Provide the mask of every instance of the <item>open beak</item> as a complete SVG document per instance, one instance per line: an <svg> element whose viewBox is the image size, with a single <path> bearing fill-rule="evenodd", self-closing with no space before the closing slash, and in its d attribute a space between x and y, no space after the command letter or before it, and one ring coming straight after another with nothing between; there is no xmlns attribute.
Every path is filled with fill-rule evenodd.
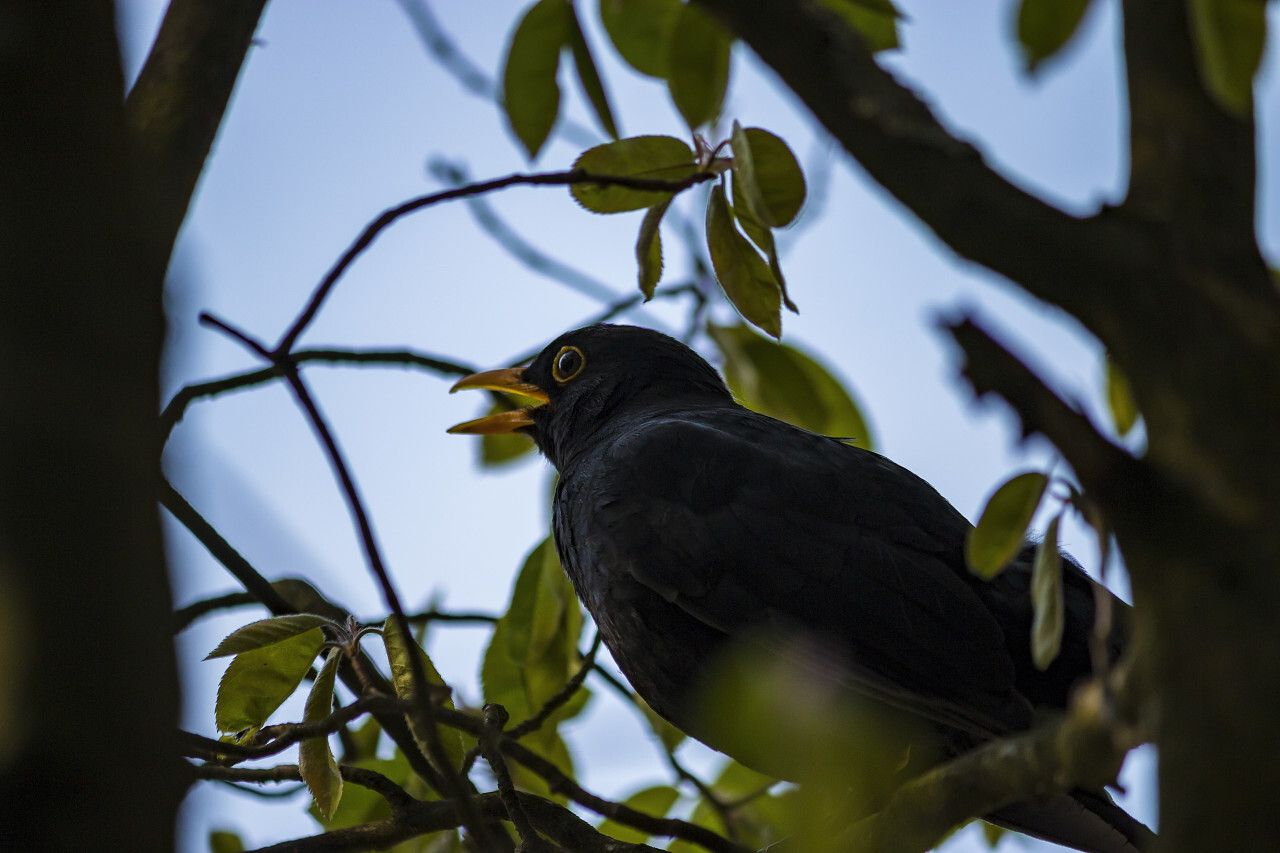
<svg viewBox="0 0 1280 853"><path fill-rule="evenodd" d="M547 393L537 385L526 381L524 377L524 368L517 367L492 370L474 374L463 378L450 388L450 393L465 389L484 389L516 394L546 403L549 399ZM535 405L489 415L485 417L455 425L447 431L452 434L472 434L477 435L513 433L534 423L531 413Z"/></svg>

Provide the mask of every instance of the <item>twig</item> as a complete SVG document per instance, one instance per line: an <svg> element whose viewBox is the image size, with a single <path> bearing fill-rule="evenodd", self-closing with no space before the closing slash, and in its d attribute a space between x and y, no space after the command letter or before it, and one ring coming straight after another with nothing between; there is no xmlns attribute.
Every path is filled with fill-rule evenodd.
<svg viewBox="0 0 1280 853"><path fill-rule="evenodd" d="M308 349L293 353L292 360L298 364L314 362L341 365L372 364L420 367L449 376L463 376L475 372L474 368L441 358L409 350L366 350ZM196 400L250 387L283 377L283 369L272 366L186 386L179 390L165 407L160 416L162 435L166 441L176 423L181 421L189 405Z"/></svg>
<svg viewBox="0 0 1280 853"><path fill-rule="evenodd" d="M275 725L263 728L256 735L252 744L230 743L212 739L188 732L179 732L188 756L223 762L229 757L236 762L267 757L282 752L293 744L305 739L333 734L360 716L373 712L403 714L410 710L410 705L403 700L388 696L364 696L338 710L323 720Z"/></svg>
<svg viewBox="0 0 1280 853"><path fill-rule="evenodd" d="M175 633L182 631L192 623L203 616L216 611L249 605L255 605L260 604L259 600L251 594L246 592L235 592L199 600L175 610L174 615L174 629Z"/></svg>
<svg viewBox="0 0 1280 853"><path fill-rule="evenodd" d="M495 778L499 795L521 841L520 851L545 851L547 847L534 828L519 799L508 768L500 750L499 743L510 714L501 704L488 703L483 706L484 730L478 741L478 745Z"/></svg>
<svg viewBox="0 0 1280 853"><path fill-rule="evenodd" d="M247 768L227 767L214 764L191 765L192 774L201 779L215 781L260 783L271 782L301 781L299 769L295 763L266 768ZM407 793L402 787L381 773L369 769L340 764L339 769L343 780L369 789L383 797L395 812L401 812L412 807L418 801Z"/></svg>
<svg viewBox="0 0 1280 853"><path fill-rule="evenodd" d="M641 190L678 192L700 183L716 179L717 175L711 172L698 173L677 181L594 174L577 169L559 172L510 175L506 177L447 190L415 198L387 210L371 221L330 270L313 293L307 304L273 350L277 353L287 353L316 316L329 293L346 270L372 243L382 231L401 217L445 201L471 197L518 185L546 186L550 185L593 184L604 186L618 186Z"/></svg>

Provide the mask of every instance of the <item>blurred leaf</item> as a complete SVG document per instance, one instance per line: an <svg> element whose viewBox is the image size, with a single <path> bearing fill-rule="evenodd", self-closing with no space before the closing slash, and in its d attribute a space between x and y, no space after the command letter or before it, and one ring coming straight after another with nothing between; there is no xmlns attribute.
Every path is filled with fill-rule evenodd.
<svg viewBox="0 0 1280 853"><path fill-rule="evenodd" d="M966 544L966 558L971 572L988 580L1001 572L1017 555L1024 546L1027 531L1047 486L1048 476L1038 472L1027 472L1009 479L989 499L976 527L970 531Z"/></svg>
<svg viewBox="0 0 1280 853"><path fill-rule="evenodd" d="M347 742L350 746L350 751L343 754L343 762L351 764L361 760L374 758L377 754L382 732L382 727L377 718L370 715L357 727L350 730L350 737Z"/></svg>
<svg viewBox="0 0 1280 853"><path fill-rule="evenodd" d="M822 5L840 15L851 28L859 32L872 52L877 52L898 47L899 41L897 30L897 21L902 16L889 0L822 0Z"/></svg>
<svg viewBox="0 0 1280 853"><path fill-rule="evenodd" d="M731 38L721 25L695 4L686 4L681 9L672 31L667 54L667 76L669 90L676 107L692 130L713 121L720 113L727 88L730 69Z"/></svg>
<svg viewBox="0 0 1280 853"><path fill-rule="evenodd" d="M686 735L651 708L645 700L637 695L635 699L636 704L645 717L652 731L667 751L672 752L685 741Z"/></svg>
<svg viewBox="0 0 1280 853"><path fill-rule="evenodd" d="M395 619L390 617L384 622L382 634L396 694L401 699L412 700L412 673L411 654L417 654L427 681L432 685L447 686L427 654L415 640L402 634ZM460 765L464 753L459 732L455 729L439 726L438 733L444 750L450 764L450 768L436 768L441 772L455 772ZM412 734L429 758L431 753L426 747L428 734L421 731L415 714L407 714L407 718ZM453 699L445 698L440 703L443 707L454 708Z"/></svg>
<svg viewBox="0 0 1280 853"><path fill-rule="evenodd" d="M328 736L303 739L299 745L299 773L312 795L315 804L321 813L327 817L333 814L342 796L343 780L329 745ZM342 656L341 650L335 648L330 650L306 700L303 722L317 722L325 720L332 714L335 678Z"/></svg>
<svg viewBox="0 0 1280 853"><path fill-rule="evenodd" d="M661 785L643 789L632 794L623 801L624 805L643 813L664 818L679 797L679 792L671 786ZM606 820L599 825L598 831L607 836L630 844L641 844L651 837L649 834L613 820Z"/></svg>
<svg viewBox="0 0 1280 853"><path fill-rule="evenodd" d="M1267 33L1266 4L1263 0L1190 0L1189 9L1200 77L1206 89L1222 108L1243 119L1250 118L1253 108L1253 81L1264 51Z"/></svg>
<svg viewBox="0 0 1280 853"><path fill-rule="evenodd" d="M568 4L568 40L574 60L576 70L584 91L602 127L610 137L616 140L619 134L604 86L584 34L574 6Z"/></svg>
<svg viewBox="0 0 1280 853"><path fill-rule="evenodd" d="M698 172L693 154L686 143L671 136L638 136L619 140L588 149L574 162L574 167L592 174L666 180L681 180ZM570 186L571 195L584 207L593 212L607 214L643 209L668 201L676 193L668 191L637 190L619 186L610 186L588 183L577 183Z"/></svg>
<svg viewBox="0 0 1280 853"><path fill-rule="evenodd" d="M557 77L561 50L567 43L572 22L570 5L563 0L539 0L526 12L517 26L508 48L503 75L504 109L512 130L533 160L547 139L558 115L560 94Z"/></svg>
<svg viewBox="0 0 1280 853"><path fill-rule="evenodd" d="M480 436L480 463L482 467L499 467L530 455L537 448L530 437L520 433L511 433L507 434L488 434ZM484 417L512 409L510 405L496 402L485 412Z"/></svg>
<svg viewBox="0 0 1280 853"><path fill-rule="evenodd" d="M242 853L246 849L242 839L237 833L226 830L212 830L209 834L209 853Z"/></svg>
<svg viewBox="0 0 1280 853"><path fill-rule="evenodd" d="M768 266L736 228L722 187L718 185L713 188L709 197L706 226L708 247L717 278L730 301L743 317L776 338L781 335L781 296L779 286Z"/></svg>
<svg viewBox="0 0 1280 853"><path fill-rule="evenodd" d="M792 346L769 341L742 324L734 326L708 326L707 330L723 357L723 369L727 383L737 399L749 408L820 434L855 440L861 448L874 449L873 437L857 404L841 383L817 360Z"/></svg>
<svg viewBox="0 0 1280 853"><path fill-rule="evenodd" d="M1059 527L1062 517L1061 512L1049 523L1045 536L1036 549L1031 582L1031 593L1034 612L1031 641L1033 664L1043 672L1050 666L1060 651L1063 632L1064 607L1061 556L1059 550Z"/></svg>
<svg viewBox="0 0 1280 853"><path fill-rule="evenodd" d="M207 660L227 656L265 647L313 629L324 626L337 626L332 621L313 614L293 614L256 621L234 631L221 641L216 648L203 659Z"/></svg>
<svg viewBox="0 0 1280 853"><path fill-rule="evenodd" d="M640 227L635 250L638 266L638 280L639 288L647 301L652 299L663 270L663 259L659 225L670 204L669 200L652 207L646 212Z"/></svg>
<svg viewBox="0 0 1280 853"><path fill-rule="evenodd" d="M268 646L240 653L232 660L220 682L215 707L216 726L220 732L235 732L263 725L270 716L297 688L324 644L324 636L320 628L314 628Z"/></svg>
<svg viewBox="0 0 1280 853"><path fill-rule="evenodd" d="M1127 435L1136 424L1139 414L1128 380L1111 359L1105 356L1105 384L1106 395L1114 426L1121 437Z"/></svg>
<svg viewBox="0 0 1280 853"><path fill-rule="evenodd" d="M659 78L666 77L668 43L682 7L680 0L600 0L599 7L601 21L614 46L625 61L640 73Z"/></svg>
<svg viewBox="0 0 1280 853"><path fill-rule="evenodd" d="M999 844L1000 840L1008 831L1001 827L986 821L981 821L982 829L984 838L989 847L994 848Z"/></svg>
<svg viewBox="0 0 1280 853"><path fill-rule="evenodd" d="M1035 72L1042 62L1059 52L1070 40L1077 30L1092 0L1021 0L1017 17L1017 37L1022 49L1027 72Z"/></svg>

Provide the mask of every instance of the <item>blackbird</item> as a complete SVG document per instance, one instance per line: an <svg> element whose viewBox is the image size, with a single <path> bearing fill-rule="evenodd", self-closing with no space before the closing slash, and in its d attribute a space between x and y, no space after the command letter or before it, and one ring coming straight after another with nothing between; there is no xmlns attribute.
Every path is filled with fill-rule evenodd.
<svg viewBox="0 0 1280 853"><path fill-rule="evenodd" d="M561 561L620 669L650 706L680 729L715 747L718 735L694 706L709 669L731 640L745 640L785 661L816 670L839 689L915 719L931 739L935 760L1030 726L1039 710L1065 708L1072 685L1092 671L1089 643L1095 608L1095 583L1071 560L1064 561L1065 618L1061 654L1044 672L1031 663L1030 547L992 582L969 573L963 553L970 523L924 480L883 456L748 410L736 402L716 370L689 347L663 334L637 327L597 325L566 333L547 346L528 366L477 373L453 386L516 392L543 402L460 424L449 431L468 434L527 433L560 474L554 497L554 537ZM1000 825L1092 853L1117 853L1145 849L1155 836L1098 789L1015 804L985 817ZM1116 627L1109 641L1113 657L1123 648L1127 605L1112 598Z"/></svg>

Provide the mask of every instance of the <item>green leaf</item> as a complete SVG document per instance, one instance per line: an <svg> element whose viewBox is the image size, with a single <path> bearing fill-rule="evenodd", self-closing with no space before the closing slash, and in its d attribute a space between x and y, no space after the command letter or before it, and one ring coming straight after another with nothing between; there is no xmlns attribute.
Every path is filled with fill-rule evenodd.
<svg viewBox="0 0 1280 853"><path fill-rule="evenodd" d="M447 686L428 655L412 637L406 637L399 629L398 624L392 616L383 623L382 637L390 666L393 685L398 698L413 701L411 655L416 653L427 681L432 685ZM451 768L436 768L442 772L455 772L460 765L464 752L459 731L441 727L437 730ZM417 715L408 713L407 718L412 734L423 750L424 754L431 756L426 747L428 735L419 728ZM449 697L439 703L445 708L454 708L454 704Z"/></svg>
<svg viewBox="0 0 1280 853"><path fill-rule="evenodd" d="M970 570L984 579L992 578L1005 568L1023 548L1027 531L1048 483L1048 476L1038 472L1026 472L1012 478L1002 485L989 499L976 527L970 532L966 545L966 557Z"/></svg>
<svg viewBox="0 0 1280 853"><path fill-rule="evenodd" d="M1253 81L1264 51L1267 33L1266 18L1266 3L1261 0L1191 0L1189 8L1198 69L1205 88L1221 107L1241 118L1250 118L1253 108Z"/></svg>
<svg viewBox="0 0 1280 853"><path fill-rule="evenodd" d="M574 162L574 168L593 174L665 180L682 180L697 173L698 168L689 146L681 140L668 136L638 136L603 144L587 150ZM675 192L662 190L641 190L589 183L575 183L569 188L573 196L584 208L597 213L609 214L648 208L671 199Z"/></svg>
<svg viewBox="0 0 1280 853"><path fill-rule="evenodd" d="M513 664L522 665L541 657L551 645L561 628L563 614L573 595L563 582L563 573L551 538L542 541L527 558L517 578L511 602L504 618L508 622L507 653Z"/></svg>
<svg viewBox="0 0 1280 853"><path fill-rule="evenodd" d="M749 151L756 185L773 227L784 227L792 223L802 208L806 197L806 184L802 170L794 154L782 139L762 128L748 127L741 132ZM735 145L735 156L740 146Z"/></svg>
<svg viewBox="0 0 1280 853"><path fill-rule="evenodd" d="M571 25L571 7L563 0L539 0L525 14L517 26L508 48L503 76L504 110L512 130L533 159L546 141L555 122L559 111L560 91L557 77L561 51L568 41Z"/></svg>
<svg viewBox="0 0 1280 853"><path fill-rule="evenodd" d="M899 46L897 23L902 14L887 0L820 0L824 6L840 15L851 28L860 33L870 50L874 52L895 48Z"/></svg>
<svg viewBox="0 0 1280 853"><path fill-rule="evenodd" d="M981 823L984 838L989 847L993 849L999 844L1000 840L1008 831L1001 827L983 820Z"/></svg>
<svg viewBox="0 0 1280 853"><path fill-rule="evenodd" d="M489 434L481 436L480 447L480 463L482 467L493 468L502 466L519 459L527 457L537 448L529 437L520 433L509 434ZM495 402L486 412L485 416L512 409L510 405Z"/></svg>
<svg viewBox="0 0 1280 853"><path fill-rule="evenodd" d="M669 92L678 110L692 130L713 121L720 114L729 79L731 38L720 24L694 4L687 4L682 7L673 29L667 52L667 75Z"/></svg>
<svg viewBox="0 0 1280 853"><path fill-rule="evenodd" d="M1106 395L1114 426L1121 437L1127 435L1136 424L1139 414L1128 380L1111 359L1105 356L1105 385Z"/></svg>
<svg viewBox="0 0 1280 853"><path fill-rule="evenodd" d="M740 183L736 169L731 180L734 191L734 204L732 208L735 218L743 231L757 247L763 251L771 273L778 284L783 304L794 313L798 313L798 309L789 297L781 268L776 245L771 229L759 221L748 205L738 203L738 195Z"/></svg>
<svg viewBox="0 0 1280 853"><path fill-rule="evenodd" d="M679 793L675 788L665 785L647 787L632 794L623 801L624 805L644 813L658 817L664 817L678 799ZM602 834L626 843L641 844L651 836L647 833L612 820L606 820L599 825L598 829Z"/></svg>
<svg viewBox="0 0 1280 853"><path fill-rule="evenodd" d="M617 51L628 64L640 73L659 78L665 78L667 66L667 51L672 32L682 8L681 0L600 0L599 7L601 22Z"/></svg>
<svg viewBox="0 0 1280 853"><path fill-rule="evenodd" d="M342 796L343 780L329 745L328 735L304 739L299 746L299 773L312 795L315 805L326 818L332 815ZM317 722L325 720L332 714L335 678L342 656L341 650L335 648L330 650L325 662L316 678L306 701L303 722Z"/></svg>
<svg viewBox="0 0 1280 853"><path fill-rule="evenodd" d="M215 707L215 717L218 730L224 732L236 732L263 725L270 716L296 689L324 644L323 632L317 627L271 645L238 654L231 662L220 682Z"/></svg>
<svg viewBox="0 0 1280 853"><path fill-rule="evenodd" d="M215 649L206 656L205 660L232 655L265 647L321 626L338 626L331 620L312 614L294 614L260 620L241 627L222 640Z"/></svg>
<svg viewBox="0 0 1280 853"><path fill-rule="evenodd" d="M242 839L237 833L227 830L212 830L209 834L208 846L210 853L242 853L246 849Z"/></svg>
<svg viewBox="0 0 1280 853"><path fill-rule="evenodd" d="M651 708L645 700L637 695L635 699L635 704L644 715L652 732L656 735L666 751L673 752L686 740L686 735Z"/></svg>
<svg viewBox="0 0 1280 853"><path fill-rule="evenodd" d="M635 250L638 266L638 280L639 288L647 301L652 299L663 270L663 259L659 225L670 204L669 200L652 207L646 212L640 227Z"/></svg>
<svg viewBox="0 0 1280 853"><path fill-rule="evenodd" d="M1032 657L1034 665L1041 671L1046 670L1058 656L1061 646L1064 624L1064 613L1062 563L1059 548L1059 527L1062 516L1060 512L1049 524L1045 536L1036 549L1031 582L1031 594L1034 612L1031 640Z"/></svg>
<svg viewBox="0 0 1280 853"><path fill-rule="evenodd" d="M1022 49L1027 72L1035 72L1042 62L1058 53L1070 40L1077 31L1091 0L1021 0L1017 17L1017 37Z"/></svg>
<svg viewBox="0 0 1280 853"><path fill-rule="evenodd" d="M707 330L723 357L723 369L727 383L736 398L749 408L780 419L817 433L855 440L860 447L874 449L874 440L859 407L845 387L821 362L795 347L766 339L744 325L728 326L708 325Z"/></svg>
<svg viewBox="0 0 1280 853"><path fill-rule="evenodd" d="M768 266L736 228L722 187L718 185L711 192L708 205L706 230L709 252L717 278L730 301L744 318L776 338L781 335L781 295L779 285Z"/></svg>
<svg viewBox="0 0 1280 853"><path fill-rule="evenodd" d="M616 140L619 134L604 86L593 58L574 7L570 3L568 14L569 18L568 39L580 83L602 127L610 137Z"/></svg>

